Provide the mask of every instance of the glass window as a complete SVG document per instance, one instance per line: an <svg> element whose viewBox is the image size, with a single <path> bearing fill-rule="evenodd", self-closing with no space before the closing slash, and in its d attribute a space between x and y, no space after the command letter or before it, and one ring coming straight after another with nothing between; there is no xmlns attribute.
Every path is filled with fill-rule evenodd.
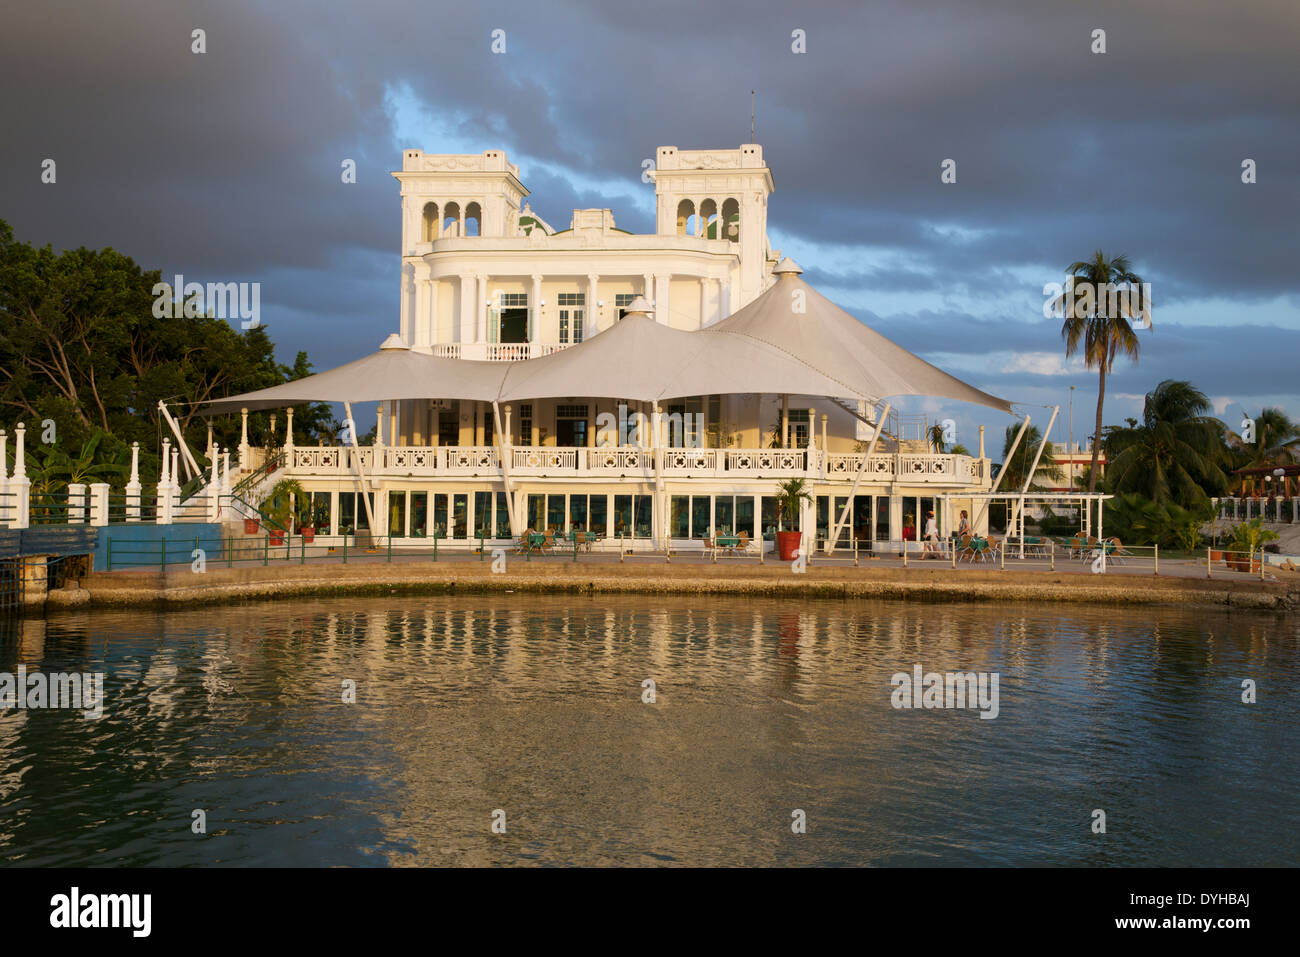
<svg viewBox="0 0 1300 957"><path fill-rule="evenodd" d="M636 495L635 500L635 536L643 538L651 537L652 506L653 497L649 495Z"/></svg>
<svg viewBox="0 0 1300 957"><path fill-rule="evenodd" d="M493 538L493 527L491 511L492 505L492 493L487 491L475 491L474 496L474 522L475 526L474 533L474 538Z"/></svg>
<svg viewBox="0 0 1300 957"><path fill-rule="evenodd" d="M691 496L692 524L691 536L697 538L703 538L709 535L711 524L711 501L709 496Z"/></svg>
<svg viewBox="0 0 1300 957"><path fill-rule="evenodd" d="M565 522L565 495L547 495L547 530L553 528L557 530L563 530Z"/></svg>
<svg viewBox="0 0 1300 957"><path fill-rule="evenodd" d="M690 538L689 521L690 517L689 510L690 500L688 496L673 495L670 501L670 536L676 538Z"/></svg>
<svg viewBox="0 0 1300 957"><path fill-rule="evenodd" d="M715 525L720 533L734 534L734 498L730 496L717 496L715 503Z"/></svg>
<svg viewBox="0 0 1300 957"><path fill-rule="evenodd" d="M778 524L778 510L776 497L771 496L761 496L761 519L764 538L771 540Z"/></svg>
<svg viewBox="0 0 1300 957"><path fill-rule="evenodd" d="M467 539L468 496L464 493L453 495L453 512L452 537L459 539Z"/></svg>
<svg viewBox="0 0 1300 957"><path fill-rule="evenodd" d="M735 530L737 534L744 532L748 534L751 539L755 537L754 518L754 500L752 496L737 496L735 510Z"/></svg>
<svg viewBox="0 0 1300 957"><path fill-rule="evenodd" d="M569 495L569 525L570 529L587 531L587 495Z"/></svg>
<svg viewBox="0 0 1300 957"><path fill-rule="evenodd" d="M527 511L528 529L535 531L545 531L544 517L545 496L540 494L529 494L527 500Z"/></svg>
<svg viewBox="0 0 1300 957"><path fill-rule="evenodd" d="M890 537L889 532L889 520L890 500L889 496L876 496L876 528L875 541L888 541Z"/></svg>
<svg viewBox="0 0 1300 957"><path fill-rule="evenodd" d="M356 529L355 513L356 509L356 493L349 492L345 493L341 492L339 496L338 534L342 535L353 534Z"/></svg>
<svg viewBox="0 0 1300 957"><path fill-rule="evenodd" d="M428 507L427 509L428 493L422 491L410 492L410 536L415 537L425 537L427 533Z"/></svg>
<svg viewBox="0 0 1300 957"><path fill-rule="evenodd" d="M399 537L406 537L406 517L407 495L406 491L399 491L395 490L388 493L389 514L388 519L388 532L390 536Z"/></svg>
<svg viewBox="0 0 1300 957"><path fill-rule="evenodd" d="M445 538L447 534L448 508L448 496L444 494L434 494L434 535L441 538Z"/></svg>
<svg viewBox="0 0 1300 957"><path fill-rule="evenodd" d="M512 537L507 504L506 493L502 492L495 492L496 518L496 538L507 539Z"/></svg>
<svg viewBox="0 0 1300 957"><path fill-rule="evenodd" d="M633 495L614 495L614 536L632 537L632 513Z"/></svg>
<svg viewBox="0 0 1300 957"><path fill-rule="evenodd" d="M608 495L591 495L589 499L588 509L589 513L589 529L594 532L603 535L607 533L608 507Z"/></svg>

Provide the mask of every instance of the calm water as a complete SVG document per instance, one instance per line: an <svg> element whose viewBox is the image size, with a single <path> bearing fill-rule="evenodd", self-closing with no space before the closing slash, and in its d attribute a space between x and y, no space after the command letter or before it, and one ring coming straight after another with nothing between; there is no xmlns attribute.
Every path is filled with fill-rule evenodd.
<svg viewBox="0 0 1300 957"><path fill-rule="evenodd" d="M1294 865L1300 862L1296 737L1300 699L1300 632L1296 620L1271 613L1069 607L629 598L544 598L523 595L263 604L170 613L119 612L0 624L0 672L106 670L106 714L96 722L67 711L0 711L0 862L44 865L838 864L843 865ZM894 710L889 676L918 664L927 670L999 672L1000 715L985 721L973 710ZM208 834L191 834L191 811L206 809ZM1245 677L1258 682L1258 704L1240 703ZM1107 811L1107 834L1090 833L1093 808ZM792 810L807 812L807 834L791 833ZM357 682L357 704L341 702L343 680ZM657 682L657 703L641 702L645 678ZM506 834L490 833L495 809L506 812Z"/></svg>

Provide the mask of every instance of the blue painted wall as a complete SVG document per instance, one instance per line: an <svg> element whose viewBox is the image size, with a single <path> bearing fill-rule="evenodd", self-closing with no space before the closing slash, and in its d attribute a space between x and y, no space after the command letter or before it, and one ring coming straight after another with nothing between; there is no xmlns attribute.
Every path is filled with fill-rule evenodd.
<svg viewBox="0 0 1300 957"><path fill-rule="evenodd" d="M222 546L222 525L214 523L188 523L166 526L142 523L99 527L94 556L94 570L98 571L145 567L159 567L165 555L166 562L190 564L195 545L207 551L210 562L219 554Z"/></svg>

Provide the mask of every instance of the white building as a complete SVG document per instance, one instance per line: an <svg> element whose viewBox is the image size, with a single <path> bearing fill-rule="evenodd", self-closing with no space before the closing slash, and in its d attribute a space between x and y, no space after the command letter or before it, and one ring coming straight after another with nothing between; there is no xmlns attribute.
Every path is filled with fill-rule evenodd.
<svg viewBox="0 0 1300 957"><path fill-rule="evenodd" d="M441 393L433 375L427 391L385 401L378 409L379 436L373 448L284 448L284 470L302 483L330 516L323 537L359 529L400 540L443 534L449 544L515 538L525 529L585 530L647 548L662 548L664 529L676 548L689 548L716 530L761 537L776 521L772 500L779 480L806 477L817 502L802 519L804 532L825 538L853 491L849 525L838 542L899 541L907 514L920 521L938 494L988 491L990 468L981 446L977 456L935 454L917 427L905 436L898 416L889 416L868 461L862 457L873 439L876 393L847 372L834 381L852 383L852 401L772 390L671 396L662 404L612 395L585 395L581 365L574 365L573 395L520 398L502 404ZM775 187L759 144L728 150L658 149L655 171L656 230L643 236L618 229L609 209L575 210L566 229L556 229L531 210L519 171L499 149L476 155L437 155L406 149L397 179L401 186L401 308L398 334L385 347L482 366L536 361L562 351L577 357L623 319L638 296L659 326L718 339L734 314L760 299L783 276L821 300L767 242L767 199ZM302 402L304 379L295 392L284 386L224 401L222 408L265 408ZM599 423L642 413L646 426L628 438L598 434ZM248 498L271 480L256 478L254 449L240 455ZM822 299L821 318L875 334ZM1001 403L954 380L949 396ZM648 426L678 417L691 425L671 432ZM894 353L930 370L921 360L875 336ZM646 358L629 354L622 359L631 369ZM955 526L955 512L939 519L945 528ZM342 401L346 395L322 394L313 398Z"/></svg>

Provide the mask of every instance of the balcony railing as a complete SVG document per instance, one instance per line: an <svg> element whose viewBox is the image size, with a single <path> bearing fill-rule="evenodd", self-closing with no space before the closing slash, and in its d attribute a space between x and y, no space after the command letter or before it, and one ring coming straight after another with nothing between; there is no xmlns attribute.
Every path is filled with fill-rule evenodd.
<svg viewBox="0 0 1300 957"><path fill-rule="evenodd" d="M441 343L432 346L433 354L437 357L484 361L517 361L544 356L569 348L570 344L533 342L527 343L483 343Z"/></svg>
<svg viewBox="0 0 1300 957"><path fill-rule="evenodd" d="M494 447L427 446L354 447L295 447L288 469L297 477L355 475L357 462L367 476L384 477L407 476L486 476L500 474L500 452ZM664 477L775 478L805 476L828 481L853 481L863 456L852 453L826 453L804 449L723 449L667 448L658 451ZM513 446L509 451L510 473L516 477L651 478L655 477L655 450L629 446L598 448ZM979 485L984 481L981 462L966 455L904 454L872 454L862 477L869 483L892 482L915 484Z"/></svg>

